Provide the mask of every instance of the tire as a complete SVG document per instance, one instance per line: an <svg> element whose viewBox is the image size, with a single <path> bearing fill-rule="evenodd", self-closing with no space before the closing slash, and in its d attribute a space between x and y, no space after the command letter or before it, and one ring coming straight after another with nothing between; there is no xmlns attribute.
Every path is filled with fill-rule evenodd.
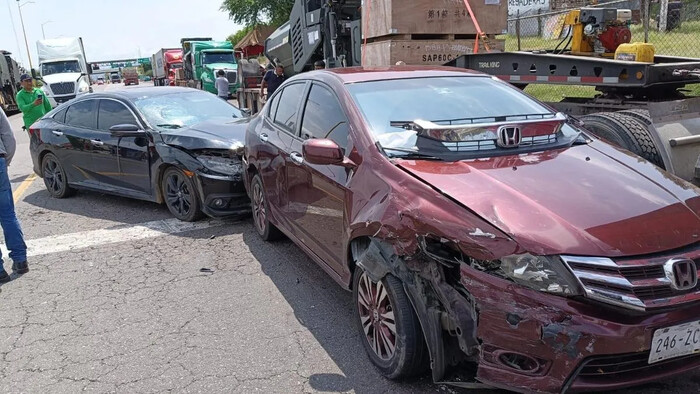
<svg viewBox="0 0 700 394"><path fill-rule="evenodd" d="M47 190L52 197L60 199L68 197L74 194L76 190L69 186L66 174L60 162L55 155L51 153L47 153L42 160L42 176Z"/></svg>
<svg viewBox="0 0 700 394"><path fill-rule="evenodd" d="M282 232L269 221L269 206L267 203L266 197L262 181L259 175L256 173L251 182L251 205L253 216L254 226L261 238L265 241L273 241L282 238Z"/></svg>
<svg viewBox="0 0 700 394"><path fill-rule="evenodd" d="M664 167L663 161L645 125L635 117L619 113L603 112L584 116L580 118L584 123L584 128L614 145L630 151L663 169Z"/></svg>
<svg viewBox="0 0 700 394"><path fill-rule="evenodd" d="M400 280L390 273L377 283L373 282L361 267L356 267L353 288L354 317L361 337L361 341L370 359L377 369L388 379L398 380L416 376L426 371L428 366L428 351L419 321ZM379 331L382 335L376 336Z"/></svg>
<svg viewBox="0 0 700 394"><path fill-rule="evenodd" d="M178 219L187 222L193 222L203 217L200 207L199 198L194 183L191 178L187 177L179 168L171 167L164 172L161 182L161 188L166 205L172 214Z"/></svg>
<svg viewBox="0 0 700 394"><path fill-rule="evenodd" d="M641 122L646 126L652 125L652 121L648 110L642 109L631 109L629 110L618 111L617 113L632 117Z"/></svg>

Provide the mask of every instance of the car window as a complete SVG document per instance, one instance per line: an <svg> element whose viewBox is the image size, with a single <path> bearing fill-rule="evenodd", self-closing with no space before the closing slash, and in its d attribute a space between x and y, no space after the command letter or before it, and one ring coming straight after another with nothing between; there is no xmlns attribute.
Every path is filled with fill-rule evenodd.
<svg viewBox="0 0 700 394"><path fill-rule="evenodd" d="M101 130L108 131L112 126L122 124L130 124L139 125L129 109L121 103L111 100L100 100L98 115L98 129Z"/></svg>
<svg viewBox="0 0 700 394"><path fill-rule="evenodd" d="M71 105L67 110L66 114L65 123L73 126L91 129L95 129L96 127L95 120L96 100L85 100Z"/></svg>
<svg viewBox="0 0 700 394"><path fill-rule="evenodd" d="M53 115L53 118L56 122L63 123L65 122L65 119L67 108L65 108L57 112Z"/></svg>
<svg viewBox="0 0 700 394"><path fill-rule="evenodd" d="M314 83L309 94L304 111L302 122L302 130L301 135L302 139L317 138L330 138L340 146L345 151L347 144L348 133L349 129L347 125L348 121L342 108L336 96L329 89Z"/></svg>
<svg viewBox="0 0 700 394"><path fill-rule="evenodd" d="M270 103L269 114L269 119L274 120L281 95L281 91L280 94L275 95L273 99Z"/></svg>
<svg viewBox="0 0 700 394"><path fill-rule="evenodd" d="M281 96L277 111L275 115L274 122L279 125L284 127L293 132L295 131L296 127L298 107L304 93L306 85L303 83L298 83L287 86L281 93Z"/></svg>

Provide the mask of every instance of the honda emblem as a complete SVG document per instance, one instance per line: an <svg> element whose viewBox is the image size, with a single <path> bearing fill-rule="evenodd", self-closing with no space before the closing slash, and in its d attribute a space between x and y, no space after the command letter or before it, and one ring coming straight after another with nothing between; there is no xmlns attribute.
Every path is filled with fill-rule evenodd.
<svg viewBox="0 0 700 394"><path fill-rule="evenodd" d="M522 141L522 137L520 128L516 126L501 126L498 130L497 134L498 138L497 143L499 147L506 148L515 148L519 146Z"/></svg>
<svg viewBox="0 0 700 394"><path fill-rule="evenodd" d="M664 270L667 278L670 280L671 286L674 290L681 291L689 290L694 288L697 286L698 280L697 268L695 262L689 259L676 258L668 260L664 265Z"/></svg>

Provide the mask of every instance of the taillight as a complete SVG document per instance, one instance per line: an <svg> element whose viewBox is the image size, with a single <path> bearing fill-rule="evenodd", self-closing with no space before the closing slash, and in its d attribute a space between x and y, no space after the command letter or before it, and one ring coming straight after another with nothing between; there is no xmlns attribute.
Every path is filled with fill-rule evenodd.
<svg viewBox="0 0 700 394"><path fill-rule="evenodd" d="M31 137L35 135L38 137L40 132L40 129L38 128L29 128L28 133L30 137Z"/></svg>

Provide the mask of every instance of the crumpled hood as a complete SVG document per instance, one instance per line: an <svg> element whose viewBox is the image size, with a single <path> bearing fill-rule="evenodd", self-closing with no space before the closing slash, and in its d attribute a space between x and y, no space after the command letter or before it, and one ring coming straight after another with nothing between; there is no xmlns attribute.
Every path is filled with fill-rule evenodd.
<svg viewBox="0 0 700 394"><path fill-rule="evenodd" d="M399 160L398 165L499 228L530 252L540 254L557 254L561 253L609 257L646 254L678 248L700 241L700 190L666 173L649 163L595 140L591 145L531 154L455 162Z"/></svg>
<svg viewBox="0 0 700 394"><path fill-rule="evenodd" d="M46 83L50 84L64 82L77 82L80 77L81 77L82 73L73 72L75 73L60 73L47 75L41 77Z"/></svg>
<svg viewBox="0 0 700 394"><path fill-rule="evenodd" d="M241 154L244 145L246 128L249 122L249 118L233 119L214 119L194 125L188 128L170 130L161 132L161 136L165 144L181 147L188 150L207 149L225 149L240 150Z"/></svg>

